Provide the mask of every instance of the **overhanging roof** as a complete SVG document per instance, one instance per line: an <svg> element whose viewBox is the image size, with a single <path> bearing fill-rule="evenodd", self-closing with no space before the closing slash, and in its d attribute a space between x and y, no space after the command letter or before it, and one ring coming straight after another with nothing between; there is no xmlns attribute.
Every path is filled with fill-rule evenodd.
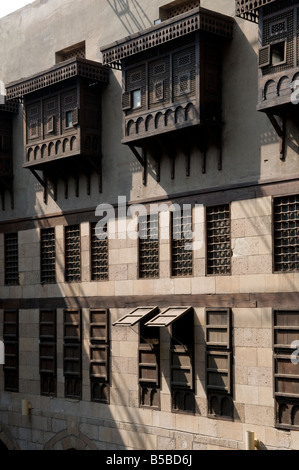
<svg viewBox="0 0 299 470"><path fill-rule="evenodd" d="M186 307L169 307L165 310L160 313L144 325L146 326L153 327L155 326L158 327L165 327L169 326L175 321L183 315L190 311L193 308L190 306Z"/></svg>
<svg viewBox="0 0 299 470"><path fill-rule="evenodd" d="M143 319L144 319L149 315L154 313L158 311L158 307L148 306L150 307L144 306L146 307L138 307L128 314L127 314L121 318L117 321L113 323L113 326L133 326L135 325Z"/></svg>
<svg viewBox="0 0 299 470"><path fill-rule="evenodd" d="M271 3L275 2L277 0L257 0L253 1L249 0L236 0L236 16L240 17L247 20L254 22L258 22L258 9L262 7Z"/></svg>
<svg viewBox="0 0 299 470"><path fill-rule="evenodd" d="M187 35L193 32L200 30L215 34L227 38L231 39L233 35L233 19L229 17L200 7L197 7L187 12L169 19L140 32L133 34L100 49L103 54L103 63L108 64L119 63L121 60L175 39L182 36Z"/></svg>
<svg viewBox="0 0 299 470"><path fill-rule="evenodd" d="M21 98L26 95L76 76L89 79L106 84L109 82L109 69L100 63L77 57L60 63L47 70L23 79L11 83L6 86L7 96L7 100Z"/></svg>

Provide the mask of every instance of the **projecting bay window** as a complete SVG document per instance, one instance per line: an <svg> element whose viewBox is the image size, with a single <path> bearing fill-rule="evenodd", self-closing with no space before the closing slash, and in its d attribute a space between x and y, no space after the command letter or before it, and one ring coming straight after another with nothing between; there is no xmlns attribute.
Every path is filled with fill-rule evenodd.
<svg viewBox="0 0 299 470"><path fill-rule="evenodd" d="M103 310L90 310L90 373L91 395L91 400L95 402L109 403L110 398L109 375L109 352L110 348L109 335L109 311L105 309Z"/></svg>
<svg viewBox="0 0 299 470"><path fill-rule="evenodd" d="M275 408L275 422L277 428L299 430L299 375L297 346L292 345L293 341L298 341L299 335L299 310L293 311L274 310L273 321L274 339L273 343L274 353L274 386Z"/></svg>
<svg viewBox="0 0 299 470"><path fill-rule="evenodd" d="M64 310L64 327L63 338L64 342L63 349L64 376L65 380L65 398L82 399L82 349L81 326L81 310Z"/></svg>
<svg viewBox="0 0 299 470"><path fill-rule="evenodd" d="M3 367L4 375L4 391L17 392L19 391L19 314L18 310L5 310L4 313L3 334L3 338L5 347L5 363Z"/></svg>
<svg viewBox="0 0 299 470"><path fill-rule="evenodd" d="M274 272L299 272L299 195L294 195L292 196L288 196L276 198L275 197L273 205L274 219Z"/></svg>
<svg viewBox="0 0 299 470"><path fill-rule="evenodd" d="M172 405L172 412L191 413L195 413L194 378L194 313L192 307L169 307L157 315L151 320L144 325L150 327L171 327L170 364L170 378Z"/></svg>
<svg viewBox="0 0 299 470"><path fill-rule="evenodd" d="M14 102L11 103L7 102L3 105L0 104L0 196L2 204L2 210L5 210L5 196L7 192L10 193L11 203L11 207L14 208L13 185L13 114L17 114L19 104Z"/></svg>
<svg viewBox="0 0 299 470"><path fill-rule="evenodd" d="M206 309L206 376L208 407L208 416L214 418L229 419L233 418L232 383L232 343L231 320L231 309Z"/></svg>
<svg viewBox="0 0 299 470"><path fill-rule="evenodd" d="M290 120L297 126L297 121L293 112L293 93L297 88L296 84L299 77L299 57L298 53L299 41L298 2L293 0L259 0L255 1L245 0L236 0L236 16L258 23L259 50L258 55L258 89L259 87L257 110L265 113L274 129L279 141L279 155L281 160L285 160L288 141L288 125Z"/></svg>
<svg viewBox="0 0 299 470"><path fill-rule="evenodd" d="M56 397L57 375L57 365L56 336L56 310L42 310L40 313L40 345L39 349L40 357L40 385L41 395Z"/></svg>
<svg viewBox="0 0 299 470"><path fill-rule="evenodd" d="M64 194L68 198L68 180L71 175L76 181L76 193L78 197L80 174L86 175L88 180L87 193L90 194L91 174L96 173L99 178L99 191L101 191L101 159L102 137L101 133L102 107L101 103L102 87L109 82L109 70L101 64L85 59L85 48L83 44L57 53L57 64L51 68L7 86L7 99L13 99L22 100L24 108L25 134L24 168L29 169L44 189L44 202L47 203L49 181L52 185L54 200L58 196L57 182L62 180L65 189Z"/></svg>
<svg viewBox="0 0 299 470"><path fill-rule="evenodd" d="M175 158L182 150L186 157L186 175L190 174L190 155L196 146L203 155L203 172L206 172L205 156L209 143L204 135L209 134L218 150L218 170L222 169L221 133L222 126L221 95L222 51L224 42L233 37L233 25L232 18L201 8L199 0L178 0L159 8L160 21L155 21L154 25L144 30L118 40L102 48L104 63L122 69L122 94L123 128L122 143L128 145L143 168L143 185L147 182L148 161L154 160L156 179L160 181L161 157L167 155L171 161L171 179L175 178Z"/></svg>

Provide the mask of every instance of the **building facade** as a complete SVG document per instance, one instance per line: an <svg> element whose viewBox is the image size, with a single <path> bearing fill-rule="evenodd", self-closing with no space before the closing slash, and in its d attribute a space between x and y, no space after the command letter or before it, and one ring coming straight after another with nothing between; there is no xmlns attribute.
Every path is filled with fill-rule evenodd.
<svg viewBox="0 0 299 470"><path fill-rule="evenodd" d="M294 0L216 0L123 0L38 0L0 20L0 77L6 90L0 113L0 338L5 347L5 364L0 367L0 448L44 450L82 449L113 450L242 450L248 447L248 430L255 435L255 449L299 449L299 367L296 353L299 343L299 165L298 160L299 2Z"/></svg>

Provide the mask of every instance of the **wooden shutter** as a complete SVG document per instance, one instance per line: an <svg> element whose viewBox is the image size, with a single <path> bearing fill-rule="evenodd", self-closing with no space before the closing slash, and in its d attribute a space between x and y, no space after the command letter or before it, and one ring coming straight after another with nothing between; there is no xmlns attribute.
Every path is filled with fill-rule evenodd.
<svg viewBox="0 0 299 470"><path fill-rule="evenodd" d="M123 111L124 111L128 110L132 108L132 105L131 92L124 92L122 95L122 107Z"/></svg>
<svg viewBox="0 0 299 470"><path fill-rule="evenodd" d="M207 348L206 353L206 368L207 390L212 390L225 392L229 394L232 393L232 382L231 377L232 363L231 340L231 309L206 309L206 344Z"/></svg>
<svg viewBox="0 0 299 470"><path fill-rule="evenodd" d="M157 349L154 345L145 343L139 345L139 384L145 384L145 383L153 385L157 387L159 386L159 369L158 364Z"/></svg>
<svg viewBox="0 0 299 470"><path fill-rule="evenodd" d="M108 345L99 345L95 346L93 345L90 349L90 377L93 379L97 379L102 382L108 382L108 374L109 370L108 363L109 353L109 349Z"/></svg>
<svg viewBox="0 0 299 470"><path fill-rule="evenodd" d="M271 48L270 45L266 45L268 46L265 46L260 49L259 50L258 59L259 57L259 67L262 68L270 65L271 61L271 56L270 52Z"/></svg>
<svg viewBox="0 0 299 470"><path fill-rule="evenodd" d="M230 349L231 345L231 313L230 309L206 309L206 342L207 346L211 347L215 346L222 347L226 349Z"/></svg>
<svg viewBox="0 0 299 470"><path fill-rule="evenodd" d="M72 112L72 122L73 126L75 126L79 125L79 108L76 107Z"/></svg>
<svg viewBox="0 0 299 470"><path fill-rule="evenodd" d="M232 355L230 352L218 351L207 351L207 390L217 390L227 392L229 395L232 391L231 382L231 365Z"/></svg>
<svg viewBox="0 0 299 470"><path fill-rule="evenodd" d="M184 388L193 389L193 377L192 356L192 352L182 345L173 345L171 353L172 357L171 364L171 383L173 387L177 387Z"/></svg>
<svg viewBox="0 0 299 470"><path fill-rule="evenodd" d="M3 367L4 373L4 389L7 391L19 392L19 319L18 321L19 315L18 310L8 310L4 311L3 336L5 347L5 363Z"/></svg>
<svg viewBox="0 0 299 470"><path fill-rule="evenodd" d="M98 402L109 403L109 362L110 358L109 331L109 311L106 309L101 309L97 310L90 310L90 371L91 397L92 401Z"/></svg>
<svg viewBox="0 0 299 470"><path fill-rule="evenodd" d="M41 374L45 373L51 375L56 375L56 311L41 311L40 314L40 372Z"/></svg>

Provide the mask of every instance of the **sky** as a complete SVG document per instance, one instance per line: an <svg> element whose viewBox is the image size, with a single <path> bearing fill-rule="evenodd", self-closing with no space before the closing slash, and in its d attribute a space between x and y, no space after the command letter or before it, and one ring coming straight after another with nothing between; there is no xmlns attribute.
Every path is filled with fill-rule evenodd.
<svg viewBox="0 0 299 470"><path fill-rule="evenodd" d="M35 0L10 0L8 1L4 0L0 0L0 18L1 18L23 7L28 4L32 3Z"/></svg>

